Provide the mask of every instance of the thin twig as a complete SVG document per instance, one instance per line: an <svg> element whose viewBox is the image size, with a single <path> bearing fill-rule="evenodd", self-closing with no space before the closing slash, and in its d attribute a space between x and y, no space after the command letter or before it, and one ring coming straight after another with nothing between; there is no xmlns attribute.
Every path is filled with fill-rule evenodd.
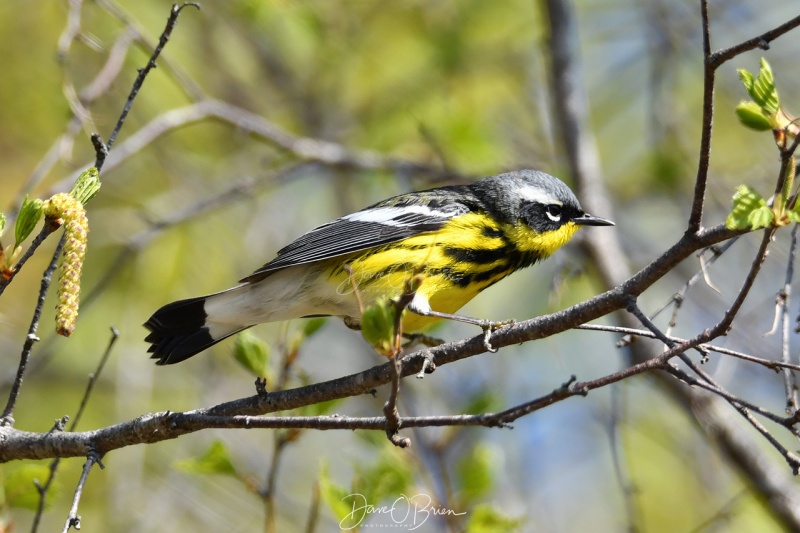
<svg viewBox="0 0 800 533"><path fill-rule="evenodd" d="M12 218L16 217L23 200L47 175L57 163L65 157L67 153L71 152L75 137L81 131L83 124L81 117L74 113L69 120L64 132L55 141L20 188L14 201L14 206L10 213ZM115 42L110 51L106 62L92 81L79 91L78 96L82 105L86 108L109 90L121 71L126 53L133 37L129 31L122 34ZM71 183L62 182L62 190L68 190ZM73 183L77 174L72 177Z"/></svg>
<svg viewBox="0 0 800 533"><path fill-rule="evenodd" d="M113 326L111 326L111 337L105 350L99 361L95 371L90 375L78 410L72 420L69 431L74 431L82 416L95 385L106 364L110 357L113 348L119 337L119 331Z"/></svg>
<svg viewBox="0 0 800 533"><path fill-rule="evenodd" d="M90 375L80 406L69 427L69 431L74 431L81 417L96 382L103 370L110 356L112 349L119 337L119 333L112 325L111 330L112 334L107 347L100 359L94 372ZM47 502L47 494L56 476L61 459L56 457L51 463L49 467L49 475L44 485L38 486L39 500L31 529L31 533L36 533ZM65 417L59 427L62 432L68 417Z"/></svg>
<svg viewBox="0 0 800 533"><path fill-rule="evenodd" d="M299 429L292 429L287 432L276 431L273 435L273 447L272 454L264 488L259 491L263 501L265 510L265 533L273 533L277 532L275 502L279 468L284 451L289 443L297 440L301 433ZM276 383L271 386L274 392L283 390L287 387L294 366L297 361L297 353L291 353L284 339L279 375ZM264 387L266 387L266 379L263 379Z"/></svg>
<svg viewBox="0 0 800 533"><path fill-rule="evenodd" d="M89 473L94 465L97 464L102 468L104 467L101 461L101 455L91 450L87 455L87 459L85 463L73 498L72 505L69 512L68 517L62 530L62 533L66 533L72 528L79 530L81 529L81 517L77 514L82 492L88 478Z"/></svg>
<svg viewBox="0 0 800 533"><path fill-rule="evenodd" d="M714 110L715 67L710 64L711 49L708 8L708 0L701 0L702 33L704 66L703 86L702 123L697 172L695 180L695 190L690 215L688 222L687 232L694 233L701 228L710 159Z"/></svg>
<svg viewBox="0 0 800 533"><path fill-rule="evenodd" d="M748 51L753 50L758 48L764 50L769 49L770 43L779 37L800 26L800 15L775 28L753 38L726 49L720 50L712 54L705 53L706 61L714 70L729 60ZM706 2L703 2L704 7Z"/></svg>
<svg viewBox="0 0 800 533"><path fill-rule="evenodd" d="M701 267L665 304L650 315L651 320L655 318L672 305L679 307L690 289L704 276L703 270ZM705 260L705 267L709 267L735 244L738 240L740 236L736 236L723 243L720 247L715 246L702 250L700 254L702 257L708 250L712 250L712 256ZM676 323L676 318L673 313L670 322L671 327L675 327Z"/></svg>
<svg viewBox="0 0 800 533"><path fill-rule="evenodd" d="M725 399L760 433L765 437L786 460L796 474L800 465L800 458L792 454L775 439L768 430L751 415L750 411L754 411L777 423L783 424L796 434L792 426L785 423L786 419L770 412L754 404L732 395L726 391L682 352L678 356L690 369L703 380L698 380L673 366L668 365L664 368L682 381L690 385L699 386ZM766 249L771 237L772 231L766 230L761 246L743 286L734 303L719 324L710 331L722 332L726 331L730 324L724 325L729 316L731 321L738 312L738 308L743 302L750 290L766 254ZM631 301L628 306L628 311L635 315L647 329L651 331L670 348L675 348L676 344L660 331L639 308L635 301Z"/></svg>
<svg viewBox="0 0 800 533"><path fill-rule="evenodd" d="M69 0L69 9L67 17L67 23L59 38L57 48L57 53L56 58L59 63L65 63L66 57L73 42L80 32L81 26L81 14L82 0Z"/></svg>
<svg viewBox="0 0 800 533"><path fill-rule="evenodd" d="M702 344L697 347L704 350L727 355L747 361L755 363L776 371L783 368L791 369L796 371L800 371L800 365L796 364L770 360L753 356L745 353L709 344ZM592 331L599 331L617 333L628 336L652 338L656 338L655 334L649 330L594 324L582 324L574 329ZM668 335L667 338L673 342L678 344L688 342L684 338Z"/></svg>
<svg viewBox="0 0 800 533"><path fill-rule="evenodd" d="M109 50L108 55L104 64L93 79L77 93L83 105L87 105L97 100L100 96L107 94L113 84L118 78L125 64L125 58L129 50L137 35L137 33L129 28L119 35Z"/></svg>
<svg viewBox="0 0 800 533"><path fill-rule="evenodd" d="M118 20L134 37L135 41L145 53L151 53L157 44L156 39L148 34L148 28L144 26L134 17L130 16L117 2L109 0L94 0L98 5L107 11L110 15ZM202 99L205 95L203 90L178 64L171 61L168 56L161 56L158 67L167 71L177 83L179 88L190 101L196 101Z"/></svg>
<svg viewBox="0 0 800 533"><path fill-rule="evenodd" d="M49 289L52 279L52 275L56 268L61 251L65 243L65 239L62 235L51 260L44 272L41 281L37 302L23 347L16 375L10 391L6 406L0 419L0 425L8 425L13 426L13 413L34 343L39 340L37 335L39 323L43 309L46 295Z"/></svg>
<svg viewBox="0 0 800 533"><path fill-rule="evenodd" d="M405 448L411 444L410 438L399 436L399 431L402 426L402 422L397 405L401 379L400 372L400 357L393 357L389 368L393 369L389 397L385 403L383 410L386 420L386 433L391 443L398 447Z"/></svg>
<svg viewBox="0 0 800 533"><path fill-rule="evenodd" d="M32 523L31 529L31 533L36 533L40 524L41 519L43 516L46 505L46 496L55 479L56 472L61 460L60 457L51 461L49 468L49 473L48 478L44 484L40 484L38 480L33 481L39 495L39 499ZM50 432L60 432L65 430L69 417L66 416L61 419L57 420Z"/></svg>
<svg viewBox="0 0 800 533"><path fill-rule="evenodd" d="M781 330L781 362L787 364L791 361L790 348L790 318L789 313L791 290L791 285L793 277L794 264L796 257L798 242L800 235L800 225L795 224L792 232L784 285L777 297L778 305L776 320L780 316ZM786 414L792 414L798 411L797 385L794 372L785 366L783 372L786 401Z"/></svg>
<svg viewBox="0 0 800 533"><path fill-rule="evenodd" d="M698 380L674 367L670 366L668 370L679 379L688 384L702 388L726 399L737 411L744 418L783 456L795 475L800 471L800 457L791 452L778 441L769 431L766 427L753 417L750 411L755 411L762 415L775 421L781 424L785 419L778 418L773 420L772 416L776 416L752 404L747 403L704 381Z"/></svg>
<svg viewBox="0 0 800 533"><path fill-rule="evenodd" d="M0 295L2 295L5 289L17 275L26 263L43 242L56 230L60 227L56 220L46 219L42 228L33 240L28 248L13 267L12 271L8 277L0 276Z"/></svg>
<svg viewBox="0 0 800 533"><path fill-rule="evenodd" d="M339 168L361 170L385 170L404 175L417 176L424 175L440 180L466 180L469 176L442 169L438 166L386 156L377 151L352 149L341 144L321 139L296 135L261 116L223 101L208 98L198 102L165 112L153 119L117 145L114 151L110 153L103 167L106 171L114 168L164 135L182 127L206 120L216 120L235 127L302 160L316 162ZM63 190L73 183L78 174L77 172L52 186L50 192L57 192Z"/></svg>
<svg viewBox="0 0 800 533"><path fill-rule="evenodd" d="M625 306L630 295L640 294L692 253L738 234L721 225L695 234L687 234L654 261L618 287L565 310L542 316L496 331L493 337L493 346L500 347L546 337L590 321ZM0 450L0 462L14 459L60 457L85 455L86 443L94 441L102 452L132 444L157 441L175 437L185 432L169 426L161 427L154 419L155 415L145 415L136 420L85 434L71 433L59 437L58 446L51 441L52 437L26 433L0 427L0 438L5 438L4 445ZM285 410L333 399L367 393L374 388L391 380L391 371L386 364L358 374L306 387L270 394L265 398L259 395L218 405L203 411L212 416L221 416L232 413L253 414ZM485 352L482 335L469 339L426 349L414 357L402 357L403 377L418 372L427 357L439 366ZM652 360L648 360L590 383L590 387L601 387L662 366L666 360L676 354L678 350L671 350ZM682 344L679 348L685 350L709 341L708 331ZM557 399L546 399L550 404Z"/></svg>
<svg viewBox="0 0 800 533"><path fill-rule="evenodd" d="M248 411L247 404L262 412L277 412L344 396L356 394L355 389L363 394L391 379L391 362L356 375L286 391L272 392L265 398L259 395L204 409L183 413L168 412L145 415L133 420L89 432L73 432L54 435L34 434L0 426L0 436L5 444L0 450L0 462L16 459L39 459L47 457L70 457L84 455L89 442L101 454L127 445L157 442L204 429L215 428L303 428L323 430L338 429L365 429L387 431L386 416L363 418L337 416L295 417L256 417L239 414L230 416L224 413ZM572 379L549 394L498 413L433 417L403 417L402 427L422 427L462 425L502 427L530 413L577 395L585 395L589 392L655 369L664 369L670 359L709 340L708 331L651 359L594 380L579 383ZM482 335L467 342L452 343L430 350L435 352L456 348L459 352L448 354L459 360L474 350L483 351ZM422 364L424 356L400 358L402 376L414 374ZM508 342L509 331L502 330L494 341ZM445 353L441 353L440 365L452 361Z"/></svg>
<svg viewBox="0 0 800 533"><path fill-rule="evenodd" d="M200 9L199 4L188 2L181 5L173 4L167 23L159 39L158 43L154 49L145 67L140 69L137 77L133 84L129 95L115 127L106 144L108 150L113 146L136 97L150 71L157 66L156 60L167 43L177 23L178 17L183 9L188 6ZM105 160L97 160L95 166L99 171L102 167Z"/></svg>

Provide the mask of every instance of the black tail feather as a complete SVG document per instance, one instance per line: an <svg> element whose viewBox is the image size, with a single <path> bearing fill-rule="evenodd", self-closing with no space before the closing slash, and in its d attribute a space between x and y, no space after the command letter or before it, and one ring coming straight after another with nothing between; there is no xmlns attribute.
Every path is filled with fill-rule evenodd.
<svg viewBox="0 0 800 533"><path fill-rule="evenodd" d="M152 353L151 359L157 359L156 364L161 365L174 364L185 360L217 343L244 328L233 331L218 338L213 338L206 323L207 315L204 308L206 296L173 302L166 305L157 310L147 321L144 325L150 332L144 341L152 343L147 352Z"/></svg>

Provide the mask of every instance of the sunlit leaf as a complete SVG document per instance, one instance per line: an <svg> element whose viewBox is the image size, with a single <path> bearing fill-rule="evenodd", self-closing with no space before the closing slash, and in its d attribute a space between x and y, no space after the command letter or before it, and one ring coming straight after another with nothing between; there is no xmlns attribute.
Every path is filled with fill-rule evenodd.
<svg viewBox="0 0 800 533"><path fill-rule="evenodd" d="M329 413L338 405L342 404L345 398L338 398L327 401L321 402L301 407L300 412L300 416L321 416Z"/></svg>
<svg viewBox="0 0 800 533"><path fill-rule="evenodd" d="M75 183L70 193L75 198L84 205L96 195L101 186L98 170L96 168L92 167L80 174Z"/></svg>
<svg viewBox="0 0 800 533"><path fill-rule="evenodd" d="M5 469L4 474L3 487L6 502L9 506L23 508L36 511L40 498L40 494L35 483L37 482L41 485L45 484L50 474L49 467L45 464L22 463ZM54 501L60 491L60 484L57 477L48 489L48 502Z"/></svg>
<svg viewBox="0 0 800 533"><path fill-rule="evenodd" d="M303 337L310 337L316 333L327 321L327 317L317 317L306 320L306 321L302 331Z"/></svg>
<svg viewBox="0 0 800 533"><path fill-rule="evenodd" d="M237 335L234 344L234 357L242 366L257 377L267 378L269 366L269 359L270 349L267 343L250 332L246 330Z"/></svg>
<svg viewBox="0 0 800 533"><path fill-rule="evenodd" d="M458 462L457 469L458 488L462 501L470 503L485 495L492 489L494 480L494 473L491 466L493 463L491 450L485 444L477 444Z"/></svg>
<svg viewBox="0 0 800 533"><path fill-rule="evenodd" d="M350 492L344 487L333 482L330 478L327 463L323 463L320 468L319 481L320 496L322 500L332 512L336 518L339 523L352 513L352 506L347 501Z"/></svg>
<svg viewBox="0 0 800 533"><path fill-rule="evenodd" d="M789 219L793 222L800 222L800 200L795 204L794 209L786 210L786 214Z"/></svg>
<svg viewBox="0 0 800 533"><path fill-rule="evenodd" d="M380 299L374 304L366 308L362 314L361 321L361 330L363 338L379 353L386 356L392 355L394 351L395 340L396 336L396 321L397 305L389 298L385 297Z"/></svg>
<svg viewBox="0 0 800 533"><path fill-rule="evenodd" d="M494 391L487 389L477 394L472 395L467 403L460 411L466 414L480 414L497 410L502 405L500 395Z"/></svg>
<svg viewBox="0 0 800 533"><path fill-rule="evenodd" d="M774 218L774 214L771 209L767 206L766 201L751 187L744 185L739 185L733 198L733 209L726 219L726 228L733 230L757 229L767 227L772 224Z"/></svg>
<svg viewBox="0 0 800 533"><path fill-rule="evenodd" d="M174 468L181 471L194 474L218 474L239 477L228 449L222 441L214 441L203 455L199 457L183 459L174 463Z"/></svg>
<svg viewBox="0 0 800 533"><path fill-rule="evenodd" d="M744 126L757 131L767 131L773 129L773 125L768 118L762 111L761 107L753 101L742 101L735 109L736 116Z"/></svg>
<svg viewBox="0 0 800 533"><path fill-rule="evenodd" d="M762 58L760 64L760 69L757 77L744 69L738 69L740 78L748 93L755 103L768 115L774 115L780 107L780 103L778 93L774 81L774 75L768 62Z"/></svg>
<svg viewBox="0 0 800 533"><path fill-rule="evenodd" d="M413 481L413 477L409 463L396 454L394 449L380 455L376 461L366 468L358 468L359 490L370 503L377 504L385 498L391 496L396 497L401 494L407 494Z"/></svg>
<svg viewBox="0 0 800 533"><path fill-rule="evenodd" d="M32 232L43 216L43 209L44 205L42 200L38 198L30 199L26 195L22 203L15 225L15 247L20 245Z"/></svg>
<svg viewBox="0 0 800 533"><path fill-rule="evenodd" d="M523 517L512 518L502 514L492 506L487 504L481 504L471 510L465 531L467 533L502 533L519 531L520 527L525 521Z"/></svg>

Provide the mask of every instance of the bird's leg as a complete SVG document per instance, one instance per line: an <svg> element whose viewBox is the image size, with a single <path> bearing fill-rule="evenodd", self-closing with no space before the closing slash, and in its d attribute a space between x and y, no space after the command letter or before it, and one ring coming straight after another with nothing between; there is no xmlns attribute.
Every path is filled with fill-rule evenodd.
<svg viewBox="0 0 800 533"><path fill-rule="evenodd" d="M492 332L506 326L515 324L516 320L513 319L500 321L493 321L454 314L435 311L431 309L427 301L415 298L408 306L407 309L419 315L423 316L439 318L457 321L478 326L482 328L484 332L484 345L487 351L494 353L498 350L493 347L490 342Z"/></svg>

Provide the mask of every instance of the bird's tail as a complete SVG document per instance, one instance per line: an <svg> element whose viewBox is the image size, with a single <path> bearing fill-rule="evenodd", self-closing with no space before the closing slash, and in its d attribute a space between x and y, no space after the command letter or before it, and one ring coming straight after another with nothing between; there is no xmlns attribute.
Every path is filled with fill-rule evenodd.
<svg viewBox="0 0 800 533"><path fill-rule="evenodd" d="M157 359L156 365L168 365L183 361L236 333L251 326L232 323L210 323L206 302L219 297L225 293L211 295L176 301L161 307L150 317L144 325L151 333L144 340L152 344L147 351L152 353L151 359Z"/></svg>

